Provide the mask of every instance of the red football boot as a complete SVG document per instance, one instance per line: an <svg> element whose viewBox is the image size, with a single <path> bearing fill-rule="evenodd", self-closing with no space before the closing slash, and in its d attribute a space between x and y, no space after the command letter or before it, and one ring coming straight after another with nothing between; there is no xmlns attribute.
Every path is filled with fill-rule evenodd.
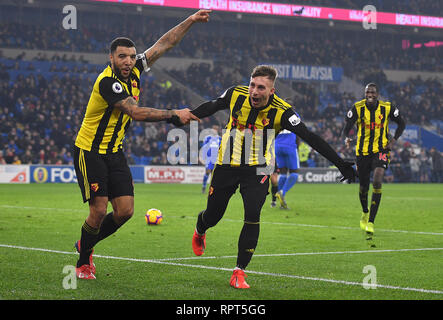
<svg viewBox="0 0 443 320"><path fill-rule="evenodd" d="M230 284L232 287L242 289L247 289L251 287L246 283L245 279L247 276L243 270L239 269L235 269L231 277Z"/></svg>
<svg viewBox="0 0 443 320"><path fill-rule="evenodd" d="M195 255L200 256L204 253L206 245L206 234L202 235L199 235L195 230L192 240L192 247L195 254Z"/></svg>
<svg viewBox="0 0 443 320"><path fill-rule="evenodd" d="M93 262L93 254L94 250L92 248L89 258L89 265L92 273L95 275L96 271L96 268L94 263ZM75 241L75 245L74 245L78 253L80 253L81 248L80 247L80 241L79 239L76 243Z"/></svg>
<svg viewBox="0 0 443 320"><path fill-rule="evenodd" d="M86 264L85 264L78 268L76 268L76 274L77 278L82 279L96 279L96 278L94 274L91 269L92 269L90 265Z"/></svg>

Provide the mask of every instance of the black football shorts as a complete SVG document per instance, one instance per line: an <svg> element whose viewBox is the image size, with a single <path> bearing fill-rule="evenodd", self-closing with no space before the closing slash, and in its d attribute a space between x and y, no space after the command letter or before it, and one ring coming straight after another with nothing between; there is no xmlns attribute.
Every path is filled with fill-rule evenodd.
<svg viewBox="0 0 443 320"><path fill-rule="evenodd" d="M78 184L81 190L84 202L88 201L97 196L106 196L110 200L117 197L126 195L133 196L134 192L132 175L122 149L115 153L107 154L99 154L95 152L90 152L74 146L74 163Z"/></svg>
<svg viewBox="0 0 443 320"><path fill-rule="evenodd" d="M260 215L261 209L265 201L269 188L269 176L264 172L262 173L258 172L256 167L239 167L221 166L217 165L213 172L208 197L207 208L204 214L204 219L212 220L214 226L216 221L220 220L226 209L230 198L236 191L239 185L243 200L245 216L244 219L249 222L256 222L260 221Z"/></svg>
<svg viewBox="0 0 443 320"><path fill-rule="evenodd" d="M387 169L390 161L390 156L389 151L382 151L376 153L364 156L357 156L357 162L356 160L358 174L361 181L369 180L371 171L378 167L382 168Z"/></svg>

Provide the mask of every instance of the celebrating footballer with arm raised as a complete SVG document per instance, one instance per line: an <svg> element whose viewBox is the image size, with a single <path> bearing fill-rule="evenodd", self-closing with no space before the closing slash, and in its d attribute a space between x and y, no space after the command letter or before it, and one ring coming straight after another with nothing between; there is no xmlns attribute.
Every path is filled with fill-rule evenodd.
<svg viewBox="0 0 443 320"><path fill-rule="evenodd" d="M200 120L189 109L173 110L164 110L138 106L141 73L149 71L154 62L179 42L195 22L208 22L210 10L199 10L163 35L154 45L142 53L137 55L135 45L129 38L119 37L112 41L109 55L110 63L98 76L94 84L81 127L75 140L74 153L74 165L78 182L84 201L89 203L89 214L81 227L81 239L75 242L75 246L80 255L76 265L77 278L88 279L95 279L96 269L92 259L93 249L95 245L115 232L128 220L132 217L134 210L134 189L131 172L123 152L123 140L132 120L151 122L166 120L174 118L182 124L186 124L193 120ZM107 213L108 201L112 204L112 212Z"/></svg>

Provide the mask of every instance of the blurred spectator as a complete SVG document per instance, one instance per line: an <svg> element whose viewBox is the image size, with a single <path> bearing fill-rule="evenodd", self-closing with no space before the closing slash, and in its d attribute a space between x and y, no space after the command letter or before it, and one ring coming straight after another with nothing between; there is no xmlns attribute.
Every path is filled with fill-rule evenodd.
<svg viewBox="0 0 443 320"><path fill-rule="evenodd" d="M298 150L300 165L302 167L308 167L308 163L309 155L311 150L310 146L305 143L302 140L298 146Z"/></svg>
<svg viewBox="0 0 443 320"><path fill-rule="evenodd" d="M400 152L399 156L400 158L402 169L402 174L399 178L401 183L402 182L406 182L410 181L411 175L410 159L411 157L411 145L409 142L405 142L403 148Z"/></svg>
<svg viewBox="0 0 443 320"><path fill-rule="evenodd" d="M434 147L433 146L430 150L430 155L432 160L431 175L431 181L436 183L440 183L443 182L443 157L439 151Z"/></svg>
<svg viewBox="0 0 443 320"><path fill-rule="evenodd" d="M420 173L419 171L420 177L420 181L421 183L425 183L430 182L430 178L431 164L432 160L431 159L428 155L425 149L424 148L420 150L419 158L420 162Z"/></svg>
<svg viewBox="0 0 443 320"><path fill-rule="evenodd" d="M4 158L3 154L3 150L0 150L0 165L3 164L7 164L5 159Z"/></svg>
<svg viewBox="0 0 443 320"><path fill-rule="evenodd" d="M22 164L21 160L20 159L16 154L13 158L12 164L17 164L15 165Z"/></svg>
<svg viewBox="0 0 443 320"><path fill-rule="evenodd" d="M411 182L420 182L419 177L420 179L420 173L419 175L420 169L420 165L421 165L420 161L415 152L412 152L411 155L409 162L411 173Z"/></svg>

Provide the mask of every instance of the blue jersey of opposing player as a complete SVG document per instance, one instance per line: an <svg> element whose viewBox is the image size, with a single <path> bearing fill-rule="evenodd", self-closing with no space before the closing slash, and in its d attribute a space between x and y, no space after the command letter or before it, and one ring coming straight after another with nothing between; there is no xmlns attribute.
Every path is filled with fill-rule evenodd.
<svg viewBox="0 0 443 320"><path fill-rule="evenodd" d="M284 129L279 133L275 139L275 148L276 162L277 168L286 168L292 170L298 169L300 165L299 164L298 150L297 141L297 136L293 133L288 130Z"/></svg>
<svg viewBox="0 0 443 320"><path fill-rule="evenodd" d="M208 135L205 139L202 148L202 154L204 163L207 170L212 170L217 159L218 152L221 141L221 137L217 135L218 136L214 136Z"/></svg>

